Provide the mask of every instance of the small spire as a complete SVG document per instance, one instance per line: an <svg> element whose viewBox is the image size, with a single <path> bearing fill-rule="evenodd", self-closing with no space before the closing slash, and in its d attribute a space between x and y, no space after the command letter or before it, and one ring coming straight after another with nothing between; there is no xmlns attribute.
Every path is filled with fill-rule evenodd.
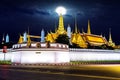
<svg viewBox="0 0 120 80"><path fill-rule="evenodd" d="M68 25L67 30L67 34L70 39L71 37L71 28L69 24Z"/></svg>
<svg viewBox="0 0 120 80"><path fill-rule="evenodd" d="M41 31L41 42L45 42L45 33L43 28Z"/></svg>
<svg viewBox="0 0 120 80"><path fill-rule="evenodd" d="M88 27L87 34L91 34L90 23L89 19L88 21Z"/></svg>
<svg viewBox="0 0 120 80"><path fill-rule="evenodd" d="M111 32L111 28L109 28L109 42L112 43L113 42L112 39Z"/></svg>
<svg viewBox="0 0 120 80"><path fill-rule="evenodd" d="M75 33L78 33L77 26L77 20L75 15Z"/></svg>
<svg viewBox="0 0 120 80"><path fill-rule="evenodd" d="M23 41L26 42L27 42L27 39L28 35L26 31L23 35Z"/></svg>
<svg viewBox="0 0 120 80"><path fill-rule="evenodd" d="M3 33L2 44L4 44L4 35Z"/></svg>
<svg viewBox="0 0 120 80"><path fill-rule="evenodd" d="M75 26L75 33L78 33L77 26Z"/></svg>
<svg viewBox="0 0 120 80"><path fill-rule="evenodd" d="M4 42L9 43L9 35L7 33L6 37L6 41Z"/></svg>

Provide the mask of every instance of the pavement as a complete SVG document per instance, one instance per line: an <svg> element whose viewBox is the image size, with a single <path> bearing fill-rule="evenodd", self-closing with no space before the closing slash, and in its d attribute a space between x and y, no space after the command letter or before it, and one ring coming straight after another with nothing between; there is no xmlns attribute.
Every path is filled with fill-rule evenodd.
<svg viewBox="0 0 120 80"><path fill-rule="evenodd" d="M6 67L7 69L16 70L30 71L35 72L33 71L37 72L40 72L50 74L61 74L74 76L85 77L97 78L104 79L119 80L120 80L120 64L97 64L89 65L91 64L85 65L86 64L82 64L80 65L76 65L78 66L72 65L60 65L62 66L58 65L46 65L48 66L44 65L1 65L0 67Z"/></svg>

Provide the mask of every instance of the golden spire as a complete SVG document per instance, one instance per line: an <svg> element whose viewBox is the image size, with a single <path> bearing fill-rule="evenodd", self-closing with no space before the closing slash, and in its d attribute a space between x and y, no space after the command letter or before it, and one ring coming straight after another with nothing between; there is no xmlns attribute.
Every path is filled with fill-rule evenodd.
<svg viewBox="0 0 120 80"><path fill-rule="evenodd" d="M109 30L109 41L108 41L110 46L114 47L115 45L115 44L112 40L111 31L111 27Z"/></svg>
<svg viewBox="0 0 120 80"><path fill-rule="evenodd" d="M29 47L31 43L30 35L28 33L27 38L28 38L27 45Z"/></svg>
<svg viewBox="0 0 120 80"><path fill-rule="evenodd" d="M77 27L77 23L76 16L75 17L75 33L78 33Z"/></svg>
<svg viewBox="0 0 120 80"><path fill-rule="evenodd" d="M23 43L23 37L20 35L18 43Z"/></svg>
<svg viewBox="0 0 120 80"><path fill-rule="evenodd" d="M64 23L62 14L60 14L59 18L59 22L58 31L57 29L58 34L63 34L67 31L64 30Z"/></svg>
<svg viewBox="0 0 120 80"><path fill-rule="evenodd" d="M75 33L78 33L77 26L75 26Z"/></svg>
<svg viewBox="0 0 120 80"><path fill-rule="evenodd" d="M31 41L29 33L29 28L28 26L28 29L27 40L28 38L27 43L28 48L29 47L31 43Z"/></svg>
<svg viewBox="0 0 120 80"><path fill-rule="evenodd" d="M91 34L90 23L89 19L88 21L88 27L87 34Z"/></svg>
<svg viewBox="0 0 120 80"><path fill-rule="evenodd" d="M109 43L113 43L111 33L111 27L109 30Z"/></svg>

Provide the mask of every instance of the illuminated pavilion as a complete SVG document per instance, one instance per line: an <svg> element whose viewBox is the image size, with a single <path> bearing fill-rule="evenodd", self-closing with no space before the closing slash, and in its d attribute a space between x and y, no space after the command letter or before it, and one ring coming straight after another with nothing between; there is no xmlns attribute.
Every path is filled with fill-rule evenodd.
<svg viewBox="0 0 120 80"><path fill-rule="evenodd" d="M54 43L58 36L62 34L66 34L70 39L70 41L73 45L73 43L78 45L79 47L86 48L89 46L87 45L95 46L99 46L104 44L112 46L115 46L115 43L113 43L111 35L111 33L110 31L109 37L109 41L106 40L106 38L99 35L97 35L91 34L90 23L89 19L88 22L88 28L87 33L83 32L82 33L78 32L76 21L75 22L75 31L73 32L71 32L71 28L69 24L66 31L64 27L64 20L62 15L60 15L59 18L59 24L57 29L54 33L52 32L48 33L46 37L46 41L48 41Z"/></svg>
<svg viewBox="0 0 120 80"><path fill-rule="evenodd" d="M73 32L71 32L71 28L69 24L66 31L65 27L64 29L64 21L63 16L61 13L59 17L59 21L58 28L54 31L56 32L48 32L45 37L45 33L44 29L42 29L41 34L41 36L34 36L29 34L29 32L27 33L25 32L22 37L21 34L18 42L19 43L27 42L29 47L30 45L33 41L32 42L30 38L32 37L33 38L41 38L41 41L39 42L48 42L53 43L57 42L55 41L59 35L66 34L69 38L71 40L69 40L71 44L75 44L82 48L86 48L89 46L87 45L96 46L100 46L105 44L113 47L115 46L115 43L112 41L111 32L109 34L109 41L105 40L107 39L101 35L96 35L91 33L90 25L90 21L88 19L88 26L87 33L83 32L82 33L78 31L80 30L77 29L77 24L75 20L75 31Z"/></svg>

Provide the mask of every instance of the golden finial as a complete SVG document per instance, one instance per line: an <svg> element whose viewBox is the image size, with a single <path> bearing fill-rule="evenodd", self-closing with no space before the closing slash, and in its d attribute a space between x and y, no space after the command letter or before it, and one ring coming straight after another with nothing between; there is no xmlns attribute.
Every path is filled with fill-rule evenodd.
<svg viewBox="0 0 120 80"><path fill-rule="evenodd" d="M91 34L90 23L89 19L88 21L88 27L87 34Z"/></svg>

